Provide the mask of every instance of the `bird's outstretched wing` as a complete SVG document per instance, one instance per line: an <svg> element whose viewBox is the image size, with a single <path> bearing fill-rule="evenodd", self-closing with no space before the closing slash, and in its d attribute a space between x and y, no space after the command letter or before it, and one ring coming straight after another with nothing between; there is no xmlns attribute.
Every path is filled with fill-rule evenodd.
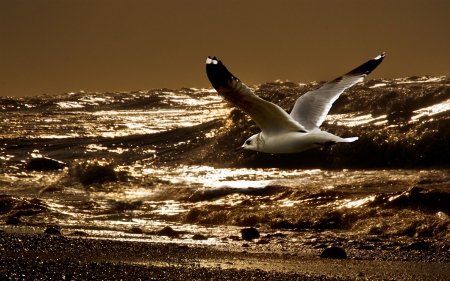
<svg viewBox="0 0 450 281"><path fill-rule="evenodd" d="M264 100L259 97L249 88L237 78L230 73L219 59L208 57L206 61L206 70L208 78L213 86L217 91L221 95L227 100L248 114L260 128L264 134L270 135L290 131L305 131L305 129L280 107L270 102Z"/></svg>
<svg viewBox="0 0 450 281"><path fill-rule="evenodd" d="M333 103L344 90L363 80L363 78L369 74L381 63L385 56L385 52L370 60L346 74L326 83L316 90L310 91L298 98L290 114L293 118L295 120L301 124L306 130L310 131L319 127L325 119Z"/></svg>

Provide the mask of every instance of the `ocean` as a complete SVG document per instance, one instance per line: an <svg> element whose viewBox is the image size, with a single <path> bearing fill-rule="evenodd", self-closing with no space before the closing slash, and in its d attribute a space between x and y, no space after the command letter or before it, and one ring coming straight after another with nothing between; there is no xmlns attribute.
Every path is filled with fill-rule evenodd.
<svg viewBox="0 0 450 281"><path fill-rule="evenodd" d="M247 115L227 104L212 88L155 89L146 91L96 93L78 92L18 98L0 96L0 193L0 230L8 232L39 233L51 226L66 235L86 235L103 239L147 239L153 241L179 240L188 243L222 244L226 241L238 241L243 228L255 227L266 240L287 236L290 244L306 243L318 235L340 237L350 240L356 237L383 237L387 239L409 241L415 239L446 240L450 234L450 77L425 77L368 80L345 91L335 103L321 128L342 137L359 136L359 141L294 154L274 155L248 151L238 153L233 150L259 130ZM253 86L256 94L279 105L289 113L299 95L319 86L322 82L300 83L277 81ZM170 228L172 235L163 232Z"/></svg>

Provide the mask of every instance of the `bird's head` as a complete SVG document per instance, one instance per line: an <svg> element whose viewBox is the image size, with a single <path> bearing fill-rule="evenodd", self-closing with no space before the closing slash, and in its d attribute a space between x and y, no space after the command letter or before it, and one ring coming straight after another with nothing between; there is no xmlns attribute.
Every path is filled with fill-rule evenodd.
<svg viewBox="0 0 450 281"><path fill-rule="evenodd" d="M253 135L246 140L243 145L235 149L237 150L234 151L249 150L257 150L257 138L258 134L254 134L256 135Z"/></svg>

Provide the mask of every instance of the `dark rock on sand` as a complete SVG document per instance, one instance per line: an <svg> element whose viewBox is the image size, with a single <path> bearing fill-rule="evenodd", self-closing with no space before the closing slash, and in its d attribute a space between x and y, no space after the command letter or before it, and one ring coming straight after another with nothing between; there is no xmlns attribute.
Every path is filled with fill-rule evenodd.
<svg viewBox="0 0 450 281"><path fill-rule="evenodd" d="M5 224L10 225L16 225L22 222L19 218L15 217L12 217L8 218L6 222L5 223Z"/></svg>
<svg viewBox="0 0 450 281"><path fill-rule="evenodd" d="M250 240L259 238L260 237L260 233L259 232L256 228L252 227L250 228L245 228L241 229L241 235L242 239L246 240Z"/></svg>
<svg viewBox="0 0 450 281"><path fill-rule="evenodd" d="M347 257L346 251L342 249L342 248L334 246L330 247L329 247L324 250L321 255L321 258L342 259L346 259Z"/></svg>
<svg viewBox="0 0 450 281"><path fill-rule="evenodd" d="M25 167L27 170L40 171L56 170L64 168L66 165L65 163L54 159L44 157L42 158L34 158L29 161Z"/></svg>
<svg viewBox="0 0 450 281"><path fill-rule="evenodd" d="M423 241L418 241L420 242L414 242L410 244L406 247L406 249L411 250L428 250L430 249L429 244Z"/></svg>
<svg viewBox="0 0 450 281"><path fill-rule="evenodd" d="M157 235L162 236L174 237L178 237L179 235L179 233L170 227L168 226L164 227L164 228L157 232Z"/></svg>
<svg viewBox="0 0 450 281"><path fill-rule="evenodd" d="M57 229L53 227L48 227L44 232L45 234L56 235L61 235L61 232Z"/></svg>

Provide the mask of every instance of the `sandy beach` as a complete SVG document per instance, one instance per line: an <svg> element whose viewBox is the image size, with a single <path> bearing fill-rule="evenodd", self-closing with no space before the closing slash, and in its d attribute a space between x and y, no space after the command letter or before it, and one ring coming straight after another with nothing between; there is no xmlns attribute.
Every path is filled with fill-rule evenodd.
<svg viewBox="0 0 450 281"><path fill-rule="evenodd" d="M226 241L222 245L193 245L179 239L169 240L165 243L154 243L150 237L147 242L122 241L102 238L40 234L22 234L4 232L0 233L0 249L2 253L0 260L0 280L7 280L444 280L450 276L450 268L448 264L449 248L444 242L431 245L429 250L413 250L402 247L393 247L388 252L383 245L371 247L367 245L354 252L346 243L342 247L349 254L346 259L320 258L321 248L312 246L307 250L296 252L291 249L275 251L256 241L239 241L240 247L230 247Z"/></svg>

